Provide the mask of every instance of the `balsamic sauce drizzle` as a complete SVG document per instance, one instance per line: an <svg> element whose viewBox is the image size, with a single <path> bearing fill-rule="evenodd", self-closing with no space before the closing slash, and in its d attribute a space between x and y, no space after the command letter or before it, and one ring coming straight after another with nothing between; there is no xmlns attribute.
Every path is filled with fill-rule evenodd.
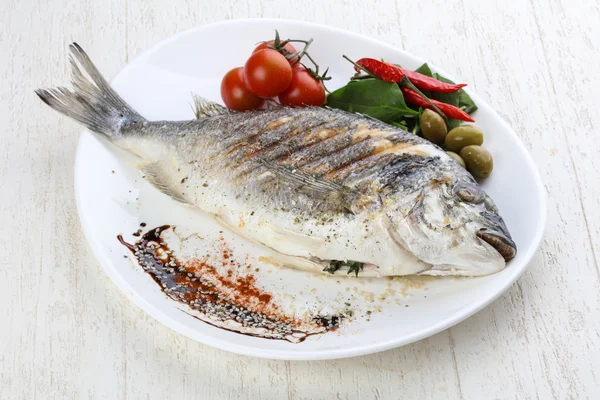
<svg viewBox="0 0 600 400"><path fill-rule="evenodd" d="M160 287L169 298L186 305L200 316L184 312L208 324L228 331L261 338L287 341L293 343L303 342L309 336L322 334L337 329L345 315L316 315L307 321L285 315L280 308L273 300L273 296L257 285L255 278L251 273L241 274L233 273L234 262L231 258L231 251L222 247L226 244L221 237L220 268L198 259L184 261L179 259L160 235L172 226L164 225L149 230L134 244L128 244L120 234L116 238L133 253L139 264ZM250 270L251 266L247 265L245 270Z"/></svg>

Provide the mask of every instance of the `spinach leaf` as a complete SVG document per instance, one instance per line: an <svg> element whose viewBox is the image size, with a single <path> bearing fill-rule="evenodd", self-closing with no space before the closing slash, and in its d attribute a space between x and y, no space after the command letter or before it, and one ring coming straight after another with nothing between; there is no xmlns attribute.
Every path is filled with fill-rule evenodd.
<svg viewBox="0 0 600 400"><path fill-rule="evenodd" d="M422 64L419 68L414 71L420 73L429 77L433 77L433 74L427 63ZM430 91L421 89L421 90L426 97L431 98L432 94L432 92Z"/></svg>
<svg viewBox="0 0 600 400"><path fill-rule="evenodd" d="M457 92L447 93L435 92L432 94L433 98L444 103L453 105L458 107L459 103L459 91L455 91ZM437 73L435 73L434 76L437 80L448 83L454 84L454 82L441 76Z"/></svg>
<svg viewBox="0 0 600 400"><path fill-rule="evenodd" d="M427 63L422 64L419 68L414 71L430 77L433 77L433 74Z"/></svg>
<svg viewBox="0 0 600 400"><path fill-rule="evenodd" d="M466 113L470 114L477 110L478 108L470 96L462 89L458 91L453 93L435 93L434 99L450 104L451 104L463 109ZM436 73L434 76L438 80L449 83L455 83L450 80L443 77Z"/></svg>
<svg viewBox="0 0 600 400"><path fill-rule="evenodd" d="M439 101L458 107L460 107L460 92L464 92L462 89L455 92L450 93L432 92L433 98ZM458 127L462 122L459 120L449 118L447 125L448 131L452 130L453 128ZM437 73L435 73L434 78L440 81L448 83L455 83L448 79L443 77Z"/></svg>
<svg viewBox="0 0 600 400"><path fill-rule="evenodd" d="M470 114L477 110L478 108L477 106L469 95L462 89L459 92L459 107L465 107L464 110L466 113Z"/></svg>
<svg viewBox="0 0 600 400"><path fill-rule="evenodd" d="M352 81L345 86L329 94L326 104L330 107L352 112L362 113L385 122L389 123L404 115L409 117L418 115L418 112L409 108L406 104L400 88L397 84L375 79L365 79L358 81Z"/></svg>
<svg viewBox="0 0 600 400"><path fill-rule="evenodd" d="M456 119L448 118L447 127L448 131L449 131L461 125L462 123L462 121Z"/></svg>

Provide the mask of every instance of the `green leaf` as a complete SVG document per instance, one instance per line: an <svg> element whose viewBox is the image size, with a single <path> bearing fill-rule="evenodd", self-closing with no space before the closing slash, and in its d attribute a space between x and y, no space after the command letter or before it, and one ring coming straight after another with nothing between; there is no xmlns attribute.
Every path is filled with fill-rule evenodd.
<svg viewBox="0 0 600 400"><path fill-rule="evenodd" d="M459 91L451 93L438 93L440 92L433 93L433 98L442 102L456 106L464 109L464 111L470 114L478 109L476 105L470 96L461 88ZM435 72L434 77L438 80L449 83L454 83L454 82L439 75ZM450 126L447 128L452 129Z"/></svg>
<svg viewBox="0 0 600 400"><path fill-rule="evenodd" d="M391 122L391 124L410 133L418 135L420 131L419 120L421 114L423 110L421 107L417 112L418 114L413 117L402 117L401 119Z"/></svg>
<svg viewBox="0 0 600 400"><path fill-rule="evenodd" d="M411 132L414 135L418 135L420 131L420 124L419 120L416 120L416 122Z"/></svg>
<svg viewBox="0 0 600 400"><path fill-rule="evenodd" d="M407 121L401 120L403 121L392 121L390 124L394 126L398 127L404 130L408 130L408 128L406 122Z"/></svg>
<svg viewBox="0 0 600 400"><path fill-rule="evenodd" d="M349 260L347 261L336 260L332 260L327 267L324 268L323 271L328 273L333 274L338 270L343 267L348 267L349 269L347 275L354 272L358 277L358 273L363 270L364 263Z"/></svg>
<svg viewBox="0 0 600 400"><path fill-rule="evenodd" d="M390 123L402 116L416 116L418 112L409 108L406 104L400 88L397 84L383 81L378 79L366 79L358 81L352 81L345 86L331 93L327 98L327 106L351 112L355 112L365 114L382 121Z"/></svg>
<svg viewBox="0 0 600 400"><path fill-rule="evenodd" d="M462 122L460 120L449 118L448 120L447 127L448 131L449 131L461 125Z"/></svg>
<svg viewBox="0 0 600 400"><path fill-rule="evenodd" d="M478 108L477 106L470 96L462 89L459 92L459 107L465 107L464 111L470 114L477 110Z"/></svg>
<svg viewBox="0 0 600 400"><path fill-rule="evenodd" d="M430 77L433 77L433 74L427 63L422 64L419 68L414 71Z"/></svg>
<svg viewBox="0 0 600 400"><path fill-rule="evenodd" d="M348 262L349 269L347 273L348 274L355 273L356 278L357 277L359 272L363 270L364 264L364 263L353 261L355 262L349 261L351 262Z"/></svg>
<svg viewBox="0 0 600 400"><path fill-rule="evenodd" d="M420 73L429 77L433 77L433 74L427 63L422 64L419 68L414 71ZM431 98L432 92L430 91L421 89L421 90L426 97Z"/></svg>
<svg viewBox="0 0 600 400"><path fill-rule="evenodd" d="M331 263L322 270L325 272L329 272L327 273L333 274L339 269L343 266L343 262L341 261L334 260L330 262Z"/></svg>
<svg viewBox="0 0 600 400"><path fill-rule="evenodd" d="M432 92L433 98L439 101L459 107L463 107L463 105L467 108L471 108L473 110L471 112L476 110L478 108L473 101L464 90L460 90L455 92L449 93ZM447 125L448 131L452 130L453 128L457 127L461 124L460 120L453 119L449 119ZM435 73L434 76L437 80L448 83L455 83L448 79L443 77L437 73ZM470 113L466 108L465 112ZM462 102L465 101L464 105Z"/></svg>
<svg viewBox="0 0 600 400"><path fill-rule="evenodd" d="M447 93L433 92L432 97L437 100L445 103L453 105L458 107L460 95L458 90L457 92ZM437 80L448 83L454 84L454 82L439 75L439 74L435 73L434 76Z"/></svg>
<svg viewBox="0 0 600 400"><path fill-rule="evenodd" d="M410 130L409 131L413 134L418 136L421 131L420 124L420 120L424 110L424 108L420 107L419 106L418 115L418 116L412 120L412 125Z"/></svg>

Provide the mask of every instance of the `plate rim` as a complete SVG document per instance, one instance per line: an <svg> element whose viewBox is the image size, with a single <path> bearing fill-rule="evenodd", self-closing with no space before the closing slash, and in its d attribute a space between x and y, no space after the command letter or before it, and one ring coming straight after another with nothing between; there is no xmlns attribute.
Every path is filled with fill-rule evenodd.
<svg viewBox="0 0 600 400"><path fill-rule="evenodd" d="M183 324L156 308L142 297L135 294L130 285L115 271L113 263L107 254L101 251L93 238L91 224L82 213L82 197L79 182L82 178L82 144L85 140L85 136L92 134L85 128L79 138L74 165L74 186L76 205L83 232L93 253L104 271L126 296L130 300L146 313L169 328L187 337L203 344L234 353L262 358L286 360L323 360L347 358L380 352L409 344L436 334L461 322L483 309L507 291L528 268L540 245L547 223L547 196L539 171L528 150L514 131L492 107L478 95L467 90L476 102L486 104L492 113L498 117L504 130L510 134L525 155L525 161L534 176L535 188L541 200L538 210L538 218L540 222L536 228L532 244L524 256L523 266L519 269L515 269L509 279L495 292L471 306L463 308L430 327L402 337L344 349L310 350L303 351L262 349L239 344L205 335ZM117 79L132 64L147 57L180 38L205 30L227 25L271 23L291 24L322 29L372 42L422 62L426 62L418 56L375 38L332 26L299 20L271 18L246 18L220 21L198 26L181 32L162 40L145 50L125 64L111 80ZM452 75L430 63L431 68L452 79Z"/></svg>

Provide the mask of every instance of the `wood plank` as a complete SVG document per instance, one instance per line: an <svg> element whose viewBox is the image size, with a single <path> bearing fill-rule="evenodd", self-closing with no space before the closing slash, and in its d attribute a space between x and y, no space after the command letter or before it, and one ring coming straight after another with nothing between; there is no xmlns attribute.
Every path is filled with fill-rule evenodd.
<svg viewBox="0 0 600 400"><path fill-rule="evenodd" d="M316 398L440 398L597 398L600 394L598 370L600 363L600 217L599 142L600 42L600 7L595 0L583 0L574 6L565 0L483 2L474 0L452 1L433 0L426 5L388 0L364 2L346 0L289 2L272 1L154 1L124 0L67 2L8 0L0 14L0 166L0 214L3 218L0 239L5 255L0 262L0 398L234 398L293 399ZM108 76L112 76L136 54L175 33L206 23L239 17L290 17L328 24L379 38L427 59L468 82L511 124L528 148L540 170L549 196L548 228L541 248L526 274L505 295L477 315L447 331L405 347L358 358L320 362L291 362L263 360L234 355L196 343L157 323L128 301L100 269L81 232L73 195L73 166L79 126L38 105L33 89L67 82L66 44L75 39L81 43Z"/></svg>

